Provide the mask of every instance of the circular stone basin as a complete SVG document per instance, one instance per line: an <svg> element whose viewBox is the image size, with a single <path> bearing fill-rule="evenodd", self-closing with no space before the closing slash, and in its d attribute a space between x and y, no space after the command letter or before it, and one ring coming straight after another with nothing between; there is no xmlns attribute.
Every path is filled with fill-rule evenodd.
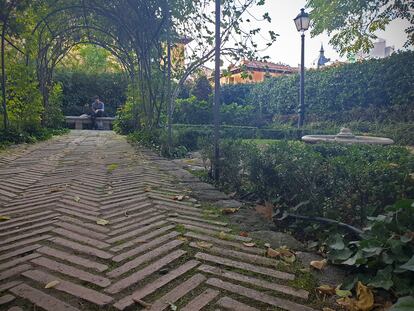
<svg viewBox="0 0 414 311"><path fill-rule="evenodd" d="M340 132L336 135L307 135L302 137L302 140L308 143L327 142L331 142L351 144L370 144L389 145L395 143L392 139L380 137L364 136L357 136L353 135L350 129L346 128L342 128Z"/></svg>

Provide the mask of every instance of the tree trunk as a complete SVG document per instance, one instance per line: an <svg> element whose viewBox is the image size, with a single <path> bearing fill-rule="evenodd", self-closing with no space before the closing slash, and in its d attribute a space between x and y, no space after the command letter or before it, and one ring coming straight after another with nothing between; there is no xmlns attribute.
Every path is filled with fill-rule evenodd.
<svg viewBox="0 0 414 311"><path fill-rule="evenodd" d="M220 0L215 0L215 64L215 78L214 101L214 178L217 182L219 179L219 175L220 171L219 164L220 159L219 144L220 114L219 116L220 110L220 64L221 30L221 4Z"/></svg>
<svg viewBox="0 0 414 311"><path fill-rule="evenodd" d="M7 112L6 95L6 82L5 61L5 37L6 23L5 20L2 28L1 39L1 75L2 95L2 100L4 128L6 131L8 127L8 116Z"/></svg>

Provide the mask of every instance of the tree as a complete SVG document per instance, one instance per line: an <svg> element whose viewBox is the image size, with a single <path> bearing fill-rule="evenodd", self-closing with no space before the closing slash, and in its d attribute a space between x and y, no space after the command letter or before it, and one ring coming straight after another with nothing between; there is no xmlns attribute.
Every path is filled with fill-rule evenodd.
<svg viewBox="0 0 414 311"><path fill-rule="evenodd" d="M23 1L14 0L8 1L4 0L0 0L0 4L1 40L0 56L1 60L1 82L2 104L3 116L4 128L7 129L8 125L7 105L6 101L7 95L7 90L6 85L7 81L6 74L6 62L5 58L6 50L6 44L8 44L13 48L18 50L22 53L23 52L10 41L12 41L10 37L16 36L19 32L24 26L21 19L19 19L21 13L30 5L30 1L25 0Z"/></svg>
<svg viewBox="0 0 414 311"><path fill-rule="evenodd" d="M200 75L195 82L195 83L191 91L192 95L193 95L199 100L209 101L208 100L212 93L212 87L209 81L205 75Z"/></svg>
<svg viewBox="0 0 414 311"><path fill-rule="evenodd" d="M405 48L414 44L414 1L406 0L397 0L393 1L387 0L346 0L336 1L314 0L307 0L307 7L311 9L311 14L312 26L311 35L315 36L327 31L329 35L333 33L330 43L340 51L341 55L348 53L354 53L360 51L368 52L373 46L373 41L378 38L374 33L379 30L384 30L391 21L399 18L410 21L410 26L405 31L407 38Z"/></svg>

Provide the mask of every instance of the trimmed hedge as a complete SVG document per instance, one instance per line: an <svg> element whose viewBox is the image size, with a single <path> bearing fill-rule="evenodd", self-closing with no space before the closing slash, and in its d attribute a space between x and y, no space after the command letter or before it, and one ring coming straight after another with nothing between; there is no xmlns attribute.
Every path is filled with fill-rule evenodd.
<svg viewBox="0 0 414 311"><path fill-rule="evenodd" d="M115 116L117 109L123 105L126 101L127 84L128 84L126 77L120 73L109 73L91 74L80 71L57 70L54 77L54 80L61 83L63 87L63 101L62 108L64 115L72 115L77 116L89 111L87 107L93 102L93 97L98 95L105 104L105 116Z"/></svg>
<svg viewBox="0 0 414 311"><path fill-rule="evenodd" d="M411 122L414 118L414 112L412 108L414 101L414 50L395 54L387 58L378 60L374 59L352 64L342 64L335 67L328 67L321 70L310 70L306 71L305 99L307 110L307 120L328 120L340 122L357 120L387 122L393 121L400 122ZM251 85L237 85L223 87L223 102L227 104L233 102L243 105L250 102L263 107L263 114L272 116L293 115L297 113L298 101L299 75L287 76L267 79L262 83Z"/></svg>

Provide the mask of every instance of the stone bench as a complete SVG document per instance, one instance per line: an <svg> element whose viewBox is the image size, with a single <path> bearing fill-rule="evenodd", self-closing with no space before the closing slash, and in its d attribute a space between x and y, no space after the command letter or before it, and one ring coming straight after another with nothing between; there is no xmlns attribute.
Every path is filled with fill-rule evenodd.
<svg viewBox="0 0 414 311"><path fill-rule="evenodd" d="M85 124L86 125L90 127L92 123L90 117L71 116L67 116L65 117L67 126L74 126L75 129L80 130L84 129ZM111 130L112 128L113 123L115 119L114 117L97 117L96 120L96 124L97 122L98 129L107 130Z"/></svg>

